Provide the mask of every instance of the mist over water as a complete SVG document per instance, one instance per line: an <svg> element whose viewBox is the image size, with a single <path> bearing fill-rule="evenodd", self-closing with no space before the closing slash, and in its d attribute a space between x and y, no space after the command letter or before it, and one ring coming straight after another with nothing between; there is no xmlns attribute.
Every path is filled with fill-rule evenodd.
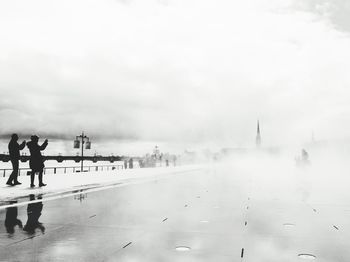
<svg viewBox="0 0 350 262"><path fill-rule="evenodd" d="M277 154L271 154L264 152L249 153L241 155L228 156L220 162L221 167L230 170L231 176L246 180L251 182L251 195L257 199L269 201L274 200L281 200L289 202L321 203L336 204L345 204L350 198L350 194L347 189L347 182L349 179L350 167L348 161L349 155L345 152L338 149L325 148L321 149L316 148L308 150L310 160L310 164L303 166L297 164L296 158L300 157L300 151L285 150Z"/></svg>

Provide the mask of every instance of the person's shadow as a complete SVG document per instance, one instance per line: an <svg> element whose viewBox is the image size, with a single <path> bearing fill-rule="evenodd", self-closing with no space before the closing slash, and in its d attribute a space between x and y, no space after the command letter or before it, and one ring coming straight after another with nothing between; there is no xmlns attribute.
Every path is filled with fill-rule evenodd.
<svg viewBox="0 0 350 262"><path fill-rule="evenodd" d="M15 231L15 227L18 226L21 228L22 228L22 221L17 218L18 214L18 208L16 207L10 207L6 209L6 213L5 224L6 230L11 236ZM18 202L16 201L14 201L10 203L13 204Z"/></svg>
<svg viewBox="0 0 350 262"><path fill-rule="evenodd" d="M28 218L26 224L23 228L23 230L27 232L29 234L35 234L36 229L41 229L39 230L43 233L45 232L45 228L39 220L43 208L43 204L42 202L38 202L36 203L32 203L28 204L27 209L27 214ZM35 200L35 196L31 194L30 197L30 201ZM39 195L37 199L41 199L43 198Z"/></svg>

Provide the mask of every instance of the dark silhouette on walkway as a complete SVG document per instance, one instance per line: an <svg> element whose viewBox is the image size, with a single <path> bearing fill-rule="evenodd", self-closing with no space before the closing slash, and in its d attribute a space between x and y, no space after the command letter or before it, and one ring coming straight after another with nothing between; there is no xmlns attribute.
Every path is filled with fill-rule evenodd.
<svg viewBox="0 0 350 262"><path fill-rule="evenodd" d="M304 163L307 164L309 163L309 156L308 152L304 149L302 149L302 153L301 154L302 158L301 158Z"/></svg>
<svg viewBox="0 0 350 262"><path fill-rule="evenodd" d="M129 161L129 169L133 169L133 158L130 158Z"/></svg>
<svg viewBox="0 0 350 262"><path fill-rule="evenodd" d="M24 141L20 144L18 144L18 135L16 134L12 134L11 139L8 146L10 159L12 164L13 170L6 184L12 186L21 184L18 180L19 163L20 157L20 150L23 150L25 146L26 142L27 141Z"/></svg>
<svg viewBox="0 0 350 262"><path fill-rule="evenodd" d="M28 219L25 226L24 225L23 230L30 234L35 234L35 230L38 229L43 233L45 232L45 228L39 220L43 208L43 204L42 202L38 202L36 203L32 203L28 204L27 209L27 213ZM32 193L30 196L30 201L35 200L35 197ZM38 195L38 199L42 199L42 197Z"/></svg>
<svg viewBox="0 0 350 262"><path fill-rule="evenodd" d="M35 174L39 172L39 185L40 187L45 186L47 185L42 182L43 172L43 170L45 166L43 157L41 153L42 149L44 151L48 144L48 140L46 139L43 144L39 147L38 140L39 142L39 137L35 135L34 135L32 136L31 137L31 141L27 143L27 147L29 148L30 152L30 163L29 163L31 170L31 182L30 186L32 187L36 186L34 184Z"/></svg>
<svg viewBox="0 0 350 262"><path fill-rule="evenodd" d="M144 167L144 161L140 159L138 160L139 164L139 167L142 168Z"/></svg>
<svg viewBox="0 0 350 262"><path fill-rule="evenodd" d="M309 155L307 151L304 149L302 149L301 152L301 156L295 158L297 166L304 167L310 165Z"/></svg>
<svg viewBox="0 0 350 262"><path fill-rule="evenodd" d="M22 221L17 218L18 214L18 208L16 207L10 207L6 209L6 212L5 225L7 233L12 234L14 233L15 226L20 226L18 227L22 228ZM15 203L17 203L17 201L13 201L12 204Z"/></svg>

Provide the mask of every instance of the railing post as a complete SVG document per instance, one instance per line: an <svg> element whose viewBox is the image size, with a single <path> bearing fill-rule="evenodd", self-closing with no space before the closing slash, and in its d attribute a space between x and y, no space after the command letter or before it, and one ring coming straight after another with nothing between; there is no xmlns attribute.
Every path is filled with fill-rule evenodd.
<svg viewBox="0 0 350 262"><path fill-rule="evenodd" d="M54 169L54 174L56 174L56 166Z"/></svg>
<svg viewBox="0 0 350 262"><path fill-rule="evenodd" d="M75 167L73 167L73 174L75 171Z"/></svg>
<svg viewBox="0 0 350 262"><path fill-rule="evenodd" d="M66 174L66 166L64 169L64 174Z"/></svg>

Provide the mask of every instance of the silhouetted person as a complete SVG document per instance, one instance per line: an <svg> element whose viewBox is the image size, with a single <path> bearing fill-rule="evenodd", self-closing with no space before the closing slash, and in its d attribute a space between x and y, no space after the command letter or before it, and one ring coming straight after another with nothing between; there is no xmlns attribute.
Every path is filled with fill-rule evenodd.
<svg viewBox="0 0 350 262"><path fill-rule="evenodd" d="M309 159L309 155L307 151L304 149L302 149L302 157L301 157L303 165L309 165L310 163Z"/></svg>
<svg viewBox="0 0 350 262"><path fill-rule="evenodd" d="M25 146L26 142L24 141L20 144L18 144L18 135L16 134L12 134L11 139L8 146L10 159L12 164L13 170L6 184L9 185L17 185L22 184L17 180L19 168L20 150L23 150Z"/></svg>
<svg viewBox="0 0 350 262"><path fill-rule="evenodd" d="M139 162L139 167L142 168L144 167L144 164L142 160L141 159L137 162Z"/></svg>
<svg viewBox="0 0 350 262"><path fill-rule="evenodd" d="M44 151L48 144L47 138L41 146L38 145L38 144L39 137L35 135L32 136L31 137L31 141L27 143L27 147L29 148L30 152L30 162L29 164L32 171L31 172L31 182L30 186L32 187L36 186L34 184L35 174L39 172L39 187L46 186L42 181L44 165L44 160L41 153L42 149Z"/></svg>
<svg viewBox="0 0 350 262"><path fill-rule="evenodd" d="M30 234L34 234L36 229L39 228L43 234L45 231L45 227L39 221L43 207L43 203L42 202L38 202L36 203L32 203L28 204L27 209L27 214L28 218L26 224L23 228L23 230ZM31 194L30 197L30 201L35 200L35 196ZM38 199L42 199L42 197L38 195Z"/></svg>
<svg viewBox="0 0 350 262"><path fill-rule="evenodd" d="M309 156L306 150L304 149L302 149L302 161L306 163L307 162L309 161Z"/></svg>
<svg viewBox="0 0 350 262"><path fill-rule="evenodd" d="M300 157L296 157L295 160L296 160L296 164L301 167L308 166L310 163L309 156L308 152L304 149L301 150L301 155Z"/></svg>
<svg viewBox="0 0 350 262"><path fill-rule="evenodd" d="M132 169L133 167L133 160L131 157L129 160L129 169Z"/></svg>
<svg viewBox="0 0 350 262"><path fill-rule="evenodd" d="M7 233L12 234L14 233L14 227L18 225L21 229L22 227L22 221L17 218L18 214L18 208L16 207L8 207L10 208L6 208L6 212L5 225L7 232ZM17 201L15 201L11 203L17 203Z"/></svg>
<svg viewBox="0 0 350 262"><path fill-rule="evenodd" d="M124 169L127 169L128 165L128 164L127 160L124 160Z"/></svg>

